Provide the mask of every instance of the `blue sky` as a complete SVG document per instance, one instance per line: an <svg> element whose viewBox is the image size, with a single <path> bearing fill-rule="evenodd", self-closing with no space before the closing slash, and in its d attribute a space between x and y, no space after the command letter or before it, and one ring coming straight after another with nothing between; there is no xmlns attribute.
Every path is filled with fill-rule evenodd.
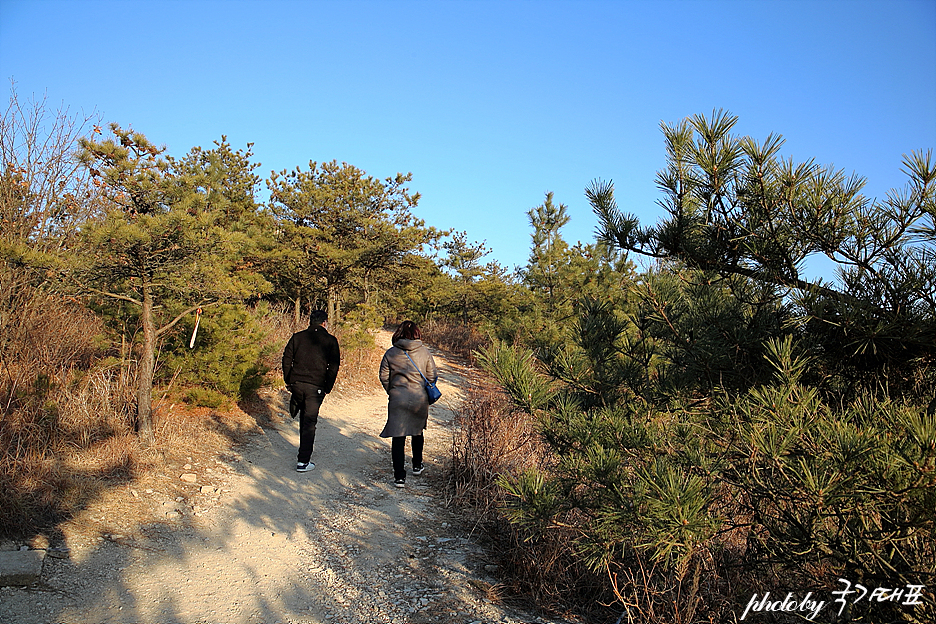
<svg viewBox="0 0 936 624"><path fill-rule="evenodd" d="M593 178L614 180L619 205L650 225L662 216L653 176L665 161L659 124L722 108L740 117L735 131L761 140L773 131L786 137L784 155L835 166L868 177L867 194L880 197L905 181L900 171L903 153L936 147L936 0L849 0L427 1L184 1L0 0L0 72L8 93L11 78L21 101L32 95L133 128L177 155L226 135L235 148L253 142L260 175L333 159L348 162L381 179L401 171L414 174L410 188L423 194L416 214L432 226L466 231L471 241L485 241L495 259L508 267L526 264L531 232L525 211L541 203L548 190L570 209L566 240L592 242L596 223L583 192Z"/></svg>

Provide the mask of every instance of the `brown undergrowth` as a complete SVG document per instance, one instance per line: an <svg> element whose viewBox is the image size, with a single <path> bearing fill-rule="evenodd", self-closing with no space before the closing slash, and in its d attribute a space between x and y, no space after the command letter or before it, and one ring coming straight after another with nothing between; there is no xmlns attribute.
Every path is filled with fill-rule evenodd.
<svg viewBox="0 0 936 624"><path fill-rule="evenodd" d="M474 327L451 321L433 321L423 325L421 329L423 340L435 347L463 358L470 362L474 362L475 352L488 344L489 340Z"/></svg>
<svg viewBox="0 0 936 624"><path fill-rule="evenodd" d="M106 524L110 530L125 530L142 522L149 513L145 507L132 503L133 492L156 489L169 500L183 494L179 477L185 464L208 464L228 451L258 427L253 418L236 407L223 411L189 406L166 397L155 413L156 444L146 449L133 431L131 413L132 397L126 384L121 382L119 371L104 369L57 378L39 407L30 404L12 405L3 412L0 469L3 497L0 515L1 537L56 542L97 530L104 515L111 518Z"/></svg>
<svg viewBox="0 0 936 624"><path fill-rule="evenodd" d="M549 612L567 615L573 613L605 622L612 612L606 607L615 599L608 591L608 583L582 565L572 546L577 535L573 527L562 527L535 537L525 535L508 521L505 512L507 493L498 483L500 478L515 475L532 468L547 469L551 461L549 450L540 438L535 425L528 416L511 408L509 399L486 378L479 378L468 391L469 398L457 412L446 488L450 503L470 518L473 531L491 541L492 551L498 554L500 600L508 600L511 596L530 602Z"/></svg>

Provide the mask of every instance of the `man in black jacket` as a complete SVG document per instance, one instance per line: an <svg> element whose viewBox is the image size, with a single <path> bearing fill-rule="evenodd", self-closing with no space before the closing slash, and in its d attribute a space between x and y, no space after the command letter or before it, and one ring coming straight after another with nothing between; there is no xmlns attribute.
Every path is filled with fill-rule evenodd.
<svg viewBox="0 0 936 624"><path fill-rule="evenodd" d="M333 388L340 365L340 353L337 339L327 332L327 314L322 311L312 311L309 329L293 334L287 344L282 357L282 369L285 382L300 410L300 440L297 459L297 471L304 472L313 469L315 465L311 460L319 409L324 398Z"/></svg>

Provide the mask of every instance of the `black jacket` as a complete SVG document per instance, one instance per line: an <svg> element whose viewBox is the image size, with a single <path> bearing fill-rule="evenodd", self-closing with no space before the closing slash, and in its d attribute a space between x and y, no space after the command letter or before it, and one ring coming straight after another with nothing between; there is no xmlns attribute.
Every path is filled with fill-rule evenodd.
<svg viewBox="0 0 936 624"><path fill-rule="evenodd" d="M324 393L330 392L334 385L340 365L340 352L337 339L319 324L293 335L287 344L282 357L282 367L285 383L304 382L322 389Z"/></svg>

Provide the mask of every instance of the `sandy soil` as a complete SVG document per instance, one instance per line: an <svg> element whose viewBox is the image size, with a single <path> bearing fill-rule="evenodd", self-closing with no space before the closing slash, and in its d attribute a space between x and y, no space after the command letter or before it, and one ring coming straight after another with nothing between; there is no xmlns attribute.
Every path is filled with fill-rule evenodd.
<svg viewBox="0 0 936 624"><path fill-rule="evenodd" d="M377 437L387 417L385 393L331 394L323 403L313 459L317 468L305 474L294 471L299 424L287 418L255 435L236 455L186 466L183 475L198 492L197 502L168 499L157 506L154 520L131 535L109 534L84 544L70 544L67 558L45 558L42 584L33 588L0 588L0 622L6 624L77 623L162 624L320 624L326 622L408 622L510 623L560 621L542 619L499 603L494 566L466 527L443 505L435 482L450 448L452 409L464 398L465 368L436 352L443 401L432 407L426 437L426 473L408 476L406 489L393 488L389 441ZM283 411L284 391L270 394L266 401L269 410ZM389 336L380 334L385 347Z"/></svg>

